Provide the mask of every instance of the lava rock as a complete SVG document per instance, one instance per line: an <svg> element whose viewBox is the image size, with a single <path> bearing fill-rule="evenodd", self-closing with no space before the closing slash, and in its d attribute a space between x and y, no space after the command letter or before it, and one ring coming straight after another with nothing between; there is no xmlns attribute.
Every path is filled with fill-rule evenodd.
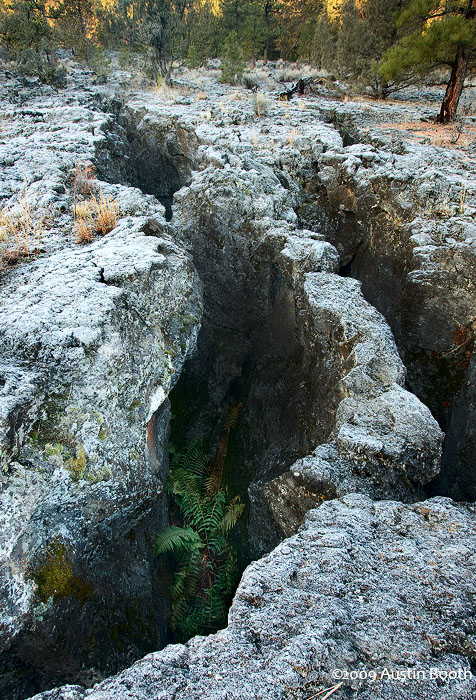
<svg viewBox="0 0 476 700"><path fill-rule="evenodd" d="M328 502L309 512L301 531L245 571L230 611L228 628L208 637L196 637L185 645L173 645L146 657L127 670L87 691L71 686L37 695L34 700L107 700L193 699L263 700L308 698L342 681L341 695L361 700L470 700L476 691L476 681L471 672L471 658L474 653L474 602L476 510L439 497L409 506L390 501L373 502L365 496L354 494Z"/></svg>

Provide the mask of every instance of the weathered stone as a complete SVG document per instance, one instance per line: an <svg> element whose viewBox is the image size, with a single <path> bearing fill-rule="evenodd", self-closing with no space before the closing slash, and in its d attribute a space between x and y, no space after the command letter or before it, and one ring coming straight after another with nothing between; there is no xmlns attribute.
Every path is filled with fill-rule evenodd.
<svg viewBox="0 0 476 700"><path fill-rule="evenodd" d="M309 273L304 276L302 298L298 318L304 319L299 338L313 360L311 375L321 388L313 417L316 422L323 421L328 430L322 433L326 439L314 451L291 466L288 471L267 483L260 479L250 487L250 535L257 552L267 551L284 537L294 534L308 508L330 498L357 490L377 498L397 497L405 501L413 500L439 472L442 436L436 421L416 397L402 388L405 372L390 331L380 314L363 299L358 282L325 273Z"/></svg>
<svg viewBox="0 0 476 700"><path fill-rule="evenodd" d="M145 697L309 697L331 681L333 666L395 665L400 669L422 666L468 665L473 643L470 614L472 511L438 499L420 507L372 502L351 492L411 502L425 497L428 483L438 472L442 434L427 408L404 387L405 371L384 314L410 367L410 386L433 407L430 387L444 383L425 371L425 360L450 358L452 401L460 389L472 350L472 207L457 211L462 172L447 151L442 157L451 211L439 200L438 175L427 168L436 151L419 146L413 149L374 126L378 120L414 115L413 107L337 105L323 100L287 105L270 100L268 117L257 119L251 97L234 97L211 76L204 81L210 97L205 107L194 94L163 99L152 93L127 95L127 75L113 75L105 87L90 88L91 76L72 68L69 88L61 94L32 85L19 107L16 79L8 77L0 156L5 175L0 184L2 202L18 202L25 175L31 208L49 223L39 258L4 273L0 307L2 366L0 421L2 444L19 449L2 481L2 589L5 686L15 700L42 688L69 681L80 685L43 694L50 699ZM215 443L228 408L243 403L236 433L235 489L250 496L250 527L244 555L263 553L296 532L310 508L337 496L310 514L303 530L246 571L225 631L156 653L91 692L83 688L164 642L167 611L153 554L154 533L167 521L162 486L167 467L168 393L174 385L187 406L185 438L206 434ZM112 233L81 249L73 243L71 174L77 161L94 162L100 178L94 190L118 201L120 222ZM358 698L470 698L473 681L446 686L411 682L349 689ZM472 381L470 377L453 416L448 444L464 458L469 487L472 479L471 433ZM445 472L445 491L453 489L454 460ZM397 566L392 547L403 554ZM447 391L439 386L436 401Z"/></svg>
<svg viewBox="0 0 476 700"><path fill-rule="evenodd" d="M212 636L194 638L185 645L170 646L139 661L129 669L87 691L72 686L38 695L34 700L144 700L217 698L235 700L308 698L337 683L335 672L344 674L342 696L367 700L448 700L470 700L476 691L476 681L471 673L471 660L474 656L474 588L475 508L456 505L447 499L435 499L412 505L388 501L374 503L365 496L353 494L310 511L299 533L278 546L271 554L250 566L244 574L230 611L228 627ZM441 680L448 671L459 672L460 678ZM351 672L362 675L351 680Z"/></svg>
<svg viewBox="0 0 476 700"><path fill-rule="evenodd" d="M0 447L16 459L1 477L0 647L1 651L2 694L18 698L66 676L85 679L91 666L111 671L164 642L166 634L167 605L160 591L153 553L155 533L168 516L163 486L168 467L167 440L170 413L167 396L195 346L201 315L201 286L189 257L173 243L158 200L134 189L92 180L92 192L117 202L120 220L112 232L81 248L74 241L73 204L76 197L71 179L76 161L90 161L107 136L99 133L109 119L92 105L64 105L60 96L41 97L33 110L7 115L0 152L14 154L15 164L5 171L2 194L10 194L12 215L21 214L26 200L33 218L50 216L38 257L3 273L0 307L0 350L2 357L0 380ZM126 645L117 644L121 631L129 637ZM51 105L59 106L52 119Z"/></svg>

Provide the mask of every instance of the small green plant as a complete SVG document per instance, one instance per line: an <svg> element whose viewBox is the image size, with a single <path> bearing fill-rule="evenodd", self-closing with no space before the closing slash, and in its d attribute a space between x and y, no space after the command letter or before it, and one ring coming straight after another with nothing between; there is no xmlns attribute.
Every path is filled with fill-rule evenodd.
<svg viewBox="0 0 476 700"><path fill-rule="evenodd" d="M193 441L182 454L175 455L168 480L168 488L179 511L180 525L172 524L157 535L156 554L168 554L173 558L175 571L174 579L170 589L172 598L171 627L178 641L185 641L194 635L211 633L225 624L229 600L235 586L237 574L237 557L230 539L230 533L243 513L244 507L238 496L230 498L223 484L223 470L229 434L237 419L238 413L235 406L229 414L215 460L211 461L204 452L201 440Z"/></svg>

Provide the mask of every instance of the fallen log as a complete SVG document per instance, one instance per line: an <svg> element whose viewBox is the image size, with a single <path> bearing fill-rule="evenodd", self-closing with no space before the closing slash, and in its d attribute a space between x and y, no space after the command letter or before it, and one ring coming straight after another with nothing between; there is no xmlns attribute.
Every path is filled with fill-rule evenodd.
<svg viewBox="0 0 476 700"><path fill-rule="evenodd" d="M319 85L325 85L325 79L316 77L308 77L304 78L300 78L292 88L279 94L279 100L291 100L295 94L301 95L302 96L311 92L311 93L315 91Z"/></svg>

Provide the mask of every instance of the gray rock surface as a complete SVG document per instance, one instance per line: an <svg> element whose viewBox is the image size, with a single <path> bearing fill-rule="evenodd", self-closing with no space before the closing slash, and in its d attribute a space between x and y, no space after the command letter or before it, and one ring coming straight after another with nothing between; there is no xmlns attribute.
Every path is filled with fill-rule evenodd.
<svg viewBox="0 0 476 700"><path fill-rule="evenodd" d="M369 105L363 110L353 103L339 105L323 102L309 106L337 127L347 145L344 149L327 150L320 159L318 168L304 183L305 195L301 208L301 216L307 226L317 226L338 249L346 273L361 280L365 297L384 314L391 327L408 372L408 388L427 404L447 435L441 480L436 485L436 491L471 500L475 499L474 424L461 418L472 411L469 368L474 348L474 309L476 184L474 173L474 141L464 148L454 136L453 144L444 130L430 135L447 141L449 148L430 145L430 140L418 136L421 115L430 116L427 105L416 114L413 107Z"/></svg>
<svg viewBox="0 0 476 700"><path fill-rule="evenodd" d="M46 221L40 256L3 272L0 284L0 445L3 455L10 454L8 469L2 469L0 503L0 636L2 693L27 694L30 687L52 682L50 678L86 677L91 667L113 670L163 643L166 636L167 603L161 593L153 553L155 532L167 521L167 503L162 489L168 466L169 391L179 376L186 358L194 351L202 312L201 285L189 256L172 241L160 202L136 189L93 180L94 192L118 203L119 217L115 230L83 247L74 242L72 174L77 162L90 161L107 138L108 116L97 109L84 92L78 91L68 99L48 92L32 99L31 109L13 107L5 116L0 153L4 166L1 192L11 215L21 212L26 200L33 218ZM127 643L117 645L119 630L128 635Z"/></svg>
<svg viewBox="0 0 476 700"><path fill-rule="evenodd" d="M6 101L0 143L0 198L14 213L22 208L22 192L46 227L38 258L7 270L2 276L0 310L0 444L16 458L1 475L1 668L12 700L69 680L80 685L43 694L48 699L183 697L308 698L332 681L332 668L453 668L455 664L467 669L474 650L472 611L474 512L440 499L419 506L371 502L375 499L420 500L439 469L442 433L429 410L408 388L428 402L457 401L457 410L434 411L449 424L454 455L447 452L446 491L464 454L469 492L473 477L470 416L474 401L471 373L458 400L473 348L473 171L452 154L424 145L407 147L403 139L378 124L416 115L412 106L362 107L316 99L284 104L269 97L268 117L256 117L252 96L238 95L208 75L200 86L207 96L130 92L125 75L113 75L105 87L91 87L90 76L73 67L68 90L59 94L37 85L22 89L11 75L4 78ZM249 553L261 554L296 532L310 508L329 500L309 514L304 528L246 571L232 608L228 630L156 653L89 692L84 687L164 643L167 611L153 554L154 533L168 520L162 484L167 470L168 396L173 387L187 405L188 437L206 434L216 439L229 406L243 404L236 436L235 489L245 494L250 483ZM98 189L118 202L119 224L110 234L80 248L74 242L72 171L78 161L95 163ZM349 686L349 697L415 700L472 697L474 681L443 685L430 681ZM435 154L440 156L444 177L428 171ZM408 380L391 331L411 370ZM52 596L51 576L66 571Z"/></svg>
<svg viewBox="0 0 476 700"><path fill-rule="evenodd" d="M323 689L336 685L335 671L343 673L343 687L332 697L365 700L470 700L476 691L476 680L469 671L474 653L475 510L441 498L410 505L387 501L375 503L363 496L354 494L327 503L309 512L299 533L279 545L271 554L247 567L230 610L228 628L209 637L197 637L185 645L175 645L148 656L123 673L87 691L72 686L38 695L34 700L148 700L216 698L234 700L310 698ZM434 677L450 671L459 672L461 678L443 681ZM345 678L353 672L360 673L361 679ZM372 683L372 672L379 679Z"/></svg>
<svg viewBox="0 0 476 700"><path fill-rule="evenodd" d="M259 480L250 486L251 508L250 532L257 543L257 551L264 551L295 532L307 510L322 501L354 491L365 493L375 498L397 497L404 501L412 500L439 473L442 436L436 421L418 399L403 388L405 373L390 331L380 314L363 299L359 282L324 273L308 273L304 276L303 295L307 315L301 341L306 343L315 363L316 382L322 382L321 406L325 400L326 410L333 418L326 442L320 445L310 454L294 463L283 475L266 482ZM269 534L270 521L276 529L274 534Z"/></svg>
<svg viewBox="0 0 476 700"><path fill-rule="evenodd" d="M339 263L337 251L317 232L299 228L295 210L302 199L297 178L312 172L312 161L341 146L339 138L327 126L310 124L296 140L288 144L289 127L275 128L270 143L246 126L237 134L235 128L208 120L196 130L200 141L192 183L175 194L173 227L177 236L191 253L204 286L205 321L199 341L199 351L187 385L191 394L203 397L204 405L191 399L191 435L202 435L229 395L232 382L244 382L245 366L253 365L238 398L243 404L241 429L246 447L244 471L251 475L249 536L252 556L264 553L298 528L306 509L332 494L341 494L358 489L375 497L415 500L424 495L421 487L431 481L439 472L442 434L427 408L404 389L405 371L386 321L363 299L358 283L335 275ZM305 486L299 468L289 471L299 473L300 492L308 495L304 502L297 494L288 469L297 457L307 455L322 442L321 454L329 455ZM146 110L137 97L129 108L141 114ZM283 503L282 485L289 495L288 503ZM283 170L288 173L283 187Z"/></svg>

